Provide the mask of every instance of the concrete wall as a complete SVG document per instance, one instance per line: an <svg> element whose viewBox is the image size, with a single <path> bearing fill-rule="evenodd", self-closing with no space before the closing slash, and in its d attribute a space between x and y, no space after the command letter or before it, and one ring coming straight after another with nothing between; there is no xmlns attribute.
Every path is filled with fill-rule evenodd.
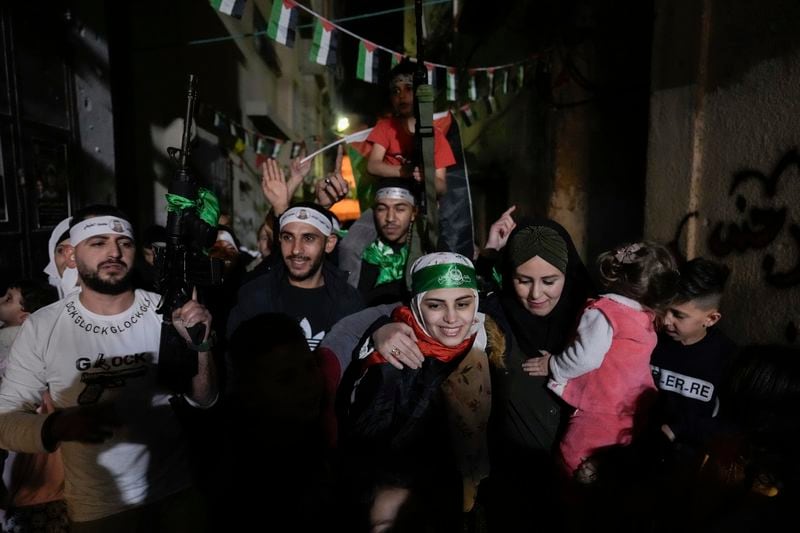
<svg viewBox="0 0 800 533"><path fill-rule="evenodd" d="M739 342L796 342L800 313L800 156L797 149L800 139L796 121L800 108L800 35L796 30L800 17L800 4L792 1L726 2L719 0L657 0L655 17L645 232L647 237L674 244L685 257L703 256L723 262L733 269L723 308L723 328Z"/></svg>

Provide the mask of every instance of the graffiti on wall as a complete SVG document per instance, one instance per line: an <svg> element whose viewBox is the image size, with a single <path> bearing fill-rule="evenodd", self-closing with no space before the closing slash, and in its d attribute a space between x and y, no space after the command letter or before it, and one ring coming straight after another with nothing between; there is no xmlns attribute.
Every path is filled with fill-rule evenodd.
<svg viewBox="0 0 800 533"><path fill-rule="evenodd" d="M749 200L739 191L745 183L757 182L762 196L774 204L779 195L780 185L787 180L792 169L800 174L800 152L795 148L786 152L768 175L756 169L747 169L734 173L728 195L733 199L735 209L741 216L735 221L718 221L713 224L707 242L708 249L714 257L723 258L733 253L744 254L753 251L766 250L761 263L764 283L781 290L800 286L800 225L790 218L789 204L775 207L757 206L758 200ZM669 246L681 262L685 260L679 244L689 221L700 214L696 211L686 214L678 223L674 237ZM800 337L800 329L795 321L789 321L783 334L788 342L793 343ZM776 242L782 236L788 236L794 250L778 249ZM778 257L784 261L794 256L794 265L779 267Z"/></svg>
<svg viewBox="0 0 800 533"><path fill-rule="evenodd" d="M741 193L735 196L735 209L744 216L744 220L729 222L717 222L710 234L707 243L709 251L717 257L724 257L735 251L740 254L753 250L769 249L762 261L765 283L777 288L788 288L800 285L800 225L788 220L788 207L765 208L752 205ZM745 182L755 181L760 184L762 193L769 199L775 200L780 182L789 169L793 167L800 170L800 156L796 148L787 152L768 175L757 170L747 169L734 174L728 196L733 196ZM783 232L789 236L795 247L795 264L784 270L778 270L776 257L770 247Z"/></svg>

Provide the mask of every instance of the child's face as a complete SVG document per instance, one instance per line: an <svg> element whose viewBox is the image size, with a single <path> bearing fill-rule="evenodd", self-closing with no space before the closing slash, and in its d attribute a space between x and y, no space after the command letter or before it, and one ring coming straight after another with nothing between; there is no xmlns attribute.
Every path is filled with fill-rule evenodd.
<svg viewBox="0 0 800 533"><path fill-rule="evenodd" d="M391 84L390 95L390 101L395 113L402 117L409 117L413 115L414 111L414 97L413 82L405 78L399 77Z"/></svg>
<svg viewBox="0 0 800 533"><path fill-rule="evenodd" d="M714 325L719 319L721 315L716 308L705 309L696 305L693 300L679 304L674 304L667 308L663 321L665 332L673 339L685 345L690 345L702 340L705 336L708 328Z"/></svg>
<svg viewBox="0 0 800 533"><path fill-rule="evenodd" d="M9 288L0 302L0 320L7 326L17 326L22 324L28 314L23 308L22 303L22 298L21 293L18 288Z"/></svg>

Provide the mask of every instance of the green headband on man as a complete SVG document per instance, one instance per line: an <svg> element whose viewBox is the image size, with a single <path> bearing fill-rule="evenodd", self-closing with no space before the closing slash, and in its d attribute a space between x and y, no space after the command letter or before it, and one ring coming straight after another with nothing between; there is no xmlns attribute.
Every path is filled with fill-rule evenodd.
<svg viewBox="0 0 800 533"><path fill-rule="evenodd" d="M555 229L545 226L534 225L523 228L514 234L508 242L508 252L512 267L516 268L533 258L537 256L548 262L561 272L566 273L568 261L568 251L566 243L562 237Z"/></svg>

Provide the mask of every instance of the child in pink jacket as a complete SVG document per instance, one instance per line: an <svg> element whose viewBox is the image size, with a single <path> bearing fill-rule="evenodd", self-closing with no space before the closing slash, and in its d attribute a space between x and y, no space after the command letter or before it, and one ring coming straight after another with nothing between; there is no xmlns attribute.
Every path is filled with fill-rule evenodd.
<svg viewBox="0 0 800 533"><path fill-rule="evenodd" d="M522 367L532 375L551 375L548 387L575 408L560 444L560 453L568 475L585 474L592 470L585 461L602 448L630 443L634 426L656 392L649 364L651 354L656 344L653 309L668 295L676 277L674 260L667 248L654 243L644 242L629 245L601 254L598 259L601 281L607 292L594 300L589 300L578 325L575 341L561 353L528 360ZM579 475L579 481L591 481Z"/></svg>

